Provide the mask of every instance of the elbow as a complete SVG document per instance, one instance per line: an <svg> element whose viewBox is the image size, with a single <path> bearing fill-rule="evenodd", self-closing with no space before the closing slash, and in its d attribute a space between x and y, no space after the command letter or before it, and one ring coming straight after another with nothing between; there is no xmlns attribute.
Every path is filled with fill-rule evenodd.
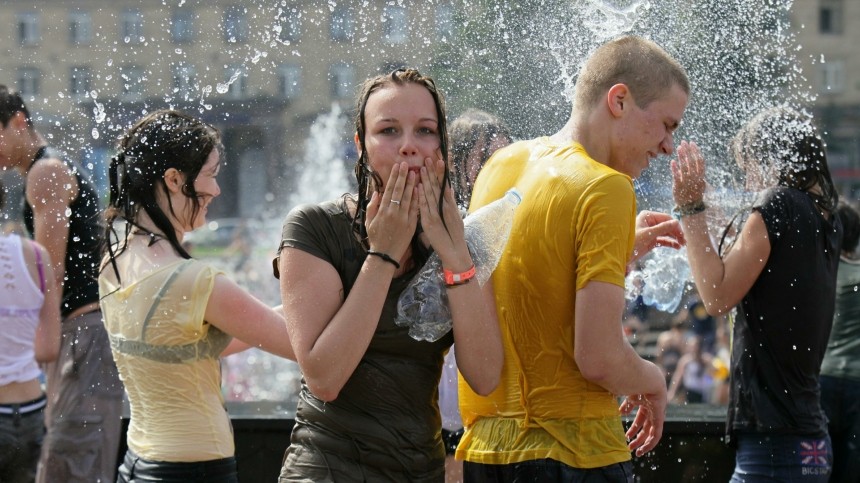
<svg viewBox="0 0 860 483"><path fill-rule="evenodd" d="M343 384L339 384L329 378L321 377L323 378L310 376L305 372L304 378L310 392L317 398L324 402L331 402L337 399L340 391L343 387Z"/></svg>
<svg viewBox="0 0 860 483"><path fill-rule="evenodd" d="M609 368L609 364L605 363L602 359L593 355L581 355L578 350L575 356L575 361L583 378L589 382L603 386L608 379L610 373Z"/></svg>
<svg viewBox="0 0 860 483"><path fill-rule="evenodd" d="M488 355L478 361L467 361L465 357L457 360L458 369L473 392L484 398L494 392L500 383L502 375L504 357L504 353L500 344L497 352Z"/></svg>
<svg viewBox="0 0 860 483"><path fill-rule="evenodd" d="M478 395L484 397L489 396L497 388L501 378L501 370L497 371L493 371L492 374L488 374L474 381L470 381L469 384L470 388Z"/></svg>
<svg viewBox="0 0 860 483"><path fill-rule="evenodd" d="M727 303L724 299L717 296L709 296L711 297L702 296L703 305L706 311L710 316L715 317L721 316L732 310L737 304L733 304Z"/></svg>
<svg viewBox="0 0 860 483"><path fill-rule="evenodd" d="M59 346L58 346L47 349L36 349L34 353L35 359L38 363L47 363L56 361L58 357L59 353Z"/></svg>
<svg viewBox="0 0 860 483"><path fill-rule="evenodd" d="M323 385L317 384L313 384L309 381L307 381L308 388L314 396L324 402L331 402L337 399L339 393L339 389L334 388Z"/></svg>

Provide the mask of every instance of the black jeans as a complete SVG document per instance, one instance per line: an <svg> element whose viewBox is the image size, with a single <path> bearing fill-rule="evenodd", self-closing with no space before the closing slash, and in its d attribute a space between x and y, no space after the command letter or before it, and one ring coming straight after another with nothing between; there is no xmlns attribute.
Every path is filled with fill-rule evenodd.
<svg viewBox="0 0 860 483"><path fill-rule="evenodd" d="M44 419L44 408L22 413L21 407L44 401L43 397L36 400L21 404L2 405L4 409L11 410L11 414L4 413L0 414L0 482L10 483L34 482L38 460L45 432Z"/></svg>
<svg viewBox="0 0 860 483"><path fill-rule="evenodd" d="M628 461L603 467L587 469L574 468L558 461L550 459L540 459L508 464L498 465L464 462L464 483L487 483L491 482L520 483L545 482L587 483L633 483L632 463Z"/></svg>
<svg viewBox="0 0 860 483"><path fill-rule="evenodd" d="M185 482L192 483L238 483L238 477L235 457L197 462L167 462L144 460L130 450L126 454L123 462L118 471L117 483L146 483L150 482L179 483Z"/></svg>

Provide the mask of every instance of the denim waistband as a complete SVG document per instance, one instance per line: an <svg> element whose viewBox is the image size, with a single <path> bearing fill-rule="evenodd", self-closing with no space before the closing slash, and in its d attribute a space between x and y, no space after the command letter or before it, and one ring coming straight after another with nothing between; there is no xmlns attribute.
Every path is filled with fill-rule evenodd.
<svg viewBox="0 0 860 483"><path fill-rule="evenodd" d="M43 395L38 398L27 402L8 404L0 404L0 416L8 416L28 414L43 409L46 405L47 400L45 395Z"/></svg>

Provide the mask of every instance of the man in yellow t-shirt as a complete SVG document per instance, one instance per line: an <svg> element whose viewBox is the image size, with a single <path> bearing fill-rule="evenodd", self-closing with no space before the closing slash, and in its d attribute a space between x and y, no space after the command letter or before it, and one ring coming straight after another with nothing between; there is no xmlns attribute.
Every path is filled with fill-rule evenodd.
<svg viewBox="0 0 860 483"><path fill-rule="evenodd" d="M666 384L660 368L638 356L622 333L621 320L624 308L624 282L626 265L658 244L679 247L684 238L677 223L664 213L644 212L637 217L633 181L656 155L673 153L673 135L687 106L689 83L684 69L654 42L630 35L605 43L590 56L579 73L571 118L554 136L519 142L497 152L479 174L470 204L473 210L501 197L512 186L523 194L508 243L492 279L505 351L503 374L497 390L483 398L460 381L460 406L466 430L456 455L465 460L464 481L573 481L586 476L591 481L633 481L630 450L642 455L651 450L661 438L666 404ZM637 415L625 438L619 414L638 407ZM616 396L627 396L619 411Z"/></svg>

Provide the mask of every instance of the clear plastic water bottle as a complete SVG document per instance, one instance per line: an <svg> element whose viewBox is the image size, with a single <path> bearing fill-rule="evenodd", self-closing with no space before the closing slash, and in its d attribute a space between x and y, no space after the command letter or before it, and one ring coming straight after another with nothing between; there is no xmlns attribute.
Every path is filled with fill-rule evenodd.
<svg viewBox="0 0 860 483"><path fill-rule="evenodd" d="M644 303L665 312L674 312L678 307L683 297L690 274L690 270L686 254L686 246L678 250L665 247L656 247L644 260L641 269L630 273L627 278L628 297L632 299L637 295L641 295Z"/></svg>
<svg viewBox="0 0 860 483"><path fill-rule="evenodd" d="M421 270L403 291L398 301L398 307L395 323L400 326L408 327L410 336L416 340L434 342L450 331L453 325L442 270L441 260L434 252ZM515 211L523 198L516 188L512 188L501 198L475 211L464 219L464 236L476 269L476 282L483 286L495 270L510 234Z"/></svg>

